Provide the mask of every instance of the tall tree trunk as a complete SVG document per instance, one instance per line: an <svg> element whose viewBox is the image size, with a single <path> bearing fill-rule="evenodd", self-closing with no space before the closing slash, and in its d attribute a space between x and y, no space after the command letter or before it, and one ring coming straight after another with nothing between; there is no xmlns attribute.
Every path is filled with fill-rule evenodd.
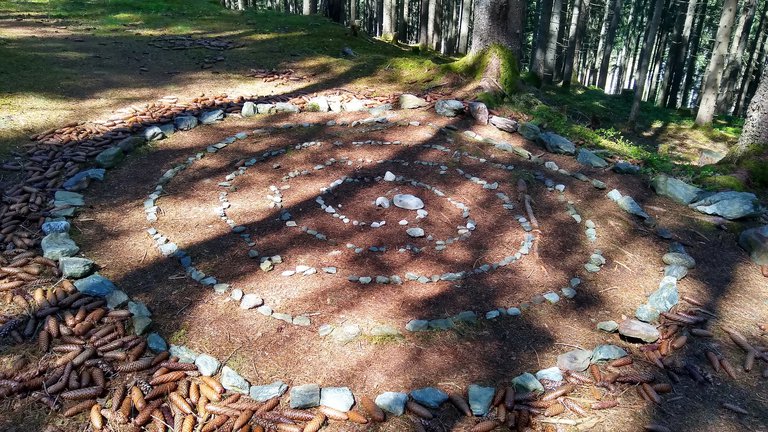
<svg viewBox="0 0 768 432"><path fill-rule="evenodd" d="M430 4L433 4L435 0L421 0L421 4L419 24L419 44L425 48L429 46L429 14Z"/></svg>
<svg viewBox="0 0 768 432"><path fill-rule="evenodd" d="M357 4L358 0L350 0L349 8L350 8L349 12L350 20L351 23L355 23L353 22L358 19L357 12Z"/></svg>
<svg viewBox="0 0 768 432"><path fill-rule="evenodd" d="M469 27L471 14L471 10L472 0L463 0L462 5L460 24L459 35L459 40L458 49L459 53L465 54L468 50L469 34Z"/></svg>
<svg viewBox="0 0 768 432"><path fill-rule="evenodd" d="M671 81L669 86L666 107L674 109L678 107L678 99L685 70L686 59L688 54L689 44L698 1L707 1L705 0L687 0L688 2L685 15L685 19L677 48L676 58L674 63L670 57L670 67L672 71Z"/></svg>
<svg viewBox="0 0 768 432"><path fill-rule="evenodd" d="M768 146L768 67L764 67L762 75L760 79L758 88L751 101L747 112L744 126L739 140L737 146L733 151L736 157L744 155L751 145L755 145L764 146Z"/></svg>
<svg viewBox="0 0 768 432"><path fill-rule="evenodd" d="M734 37L729 54L726 61L726 67L721 82L721 88L718 95L717 106L716 111L720 114L730 114L736 95L737 86L744 61L744 55L748 41L756 9L756 0L746 0L737 26L734 32Z"/></svg>
<svg viewBox="0 0 768 432"><path fill-rule="evenodd" d="M633 88L637 80L637 71L642 50L641 42L646 34L645 28L647 24L648 16L647 7L649 2L644 1L642 6L639 10L638 15L640 18L634 39L632 55L629 60L630 64L629 73L627 77L626 88Z"/></svg>
<svg viewBox="0 0 768 432"><path fill-rule="evenodd" d="M344 6L345 0L325 0L325 15L335 22L341 23L344 18Z"/></svg>
<svg viewBox="0 0 768 432"><path fill-rule="evenodd" d="M601 52L600 67L598 77L597 86L606 90L606 82L610 64L610 60L616 36L616 33L621 16L621 12L623 7L623 0L613 0L612 15L607 30L603 48Z"/></svg>
<svg viewBox="0 0 768 432"><path fill-rule="evenodd" d="M571 84L573 73L574 60L577 46L577 40L580 36L578 30L582 27L581 22L586 20L582 12L585 0L574 0L569 31L567 48L565 53L563 79L562 84L562 88L569 88Z"/></svg>
<svg viewBox="0 0 768 432"><path fill-rule="evenodd" d="M642 6L636 1L631 1L630 6L630 11L623 37L622 49L621 49L618 62L618 66L614 80L614 89L613 93L621 93L624 87L624 82L626 71L627 73L628 60L631 56L631 52L632 31L634 27L638 10L642 10Z"/></svg>
<svg viewBox="0 0 768 432"><path fill-rule="evenodd" d="M743 116L745 110L746 104L744 103L749 82L753 79L756 59L759 58L758 54L763 48L768 38L768 32L764 32L764 28L768 14L768 2L766 2L750 49L745 71L742 78L735 106L734 115Z"/></svg>
<svg viewBox="0 0 768 432"><path fill-rule="evenodd" d="M552 16L553 0L540 0L541 6L541 12L539 18L537 33L536 48L534 55L532 70L543 83L546 69L546 60L548 49L550 34L550 24Z"/></svg>
<svg viewBox="0 0 768 432"><path fill-rule="evenodd" d="M510 49L519 60L522 48L523 20L525 16L524 0L476 0L475 5L472 35L472 41L470 53L477 53L495 43L500 44Z"/></svg>
<svg viewBox="0 0 768 432"><path fill-rule="evenodd" d="M395 32L396 26L396 15L395 0L383 0L382 11L382 36L387 37L393 37Z"/></svg>
<svg viewBox="0 0 768 432"><path fill-rule="evenodd" d="M601 23L598 46L597 49L597 58L601 60L603 56L602 53L605 48L606 41L610 19L610 16L613 0L605 0L604 8L603 13L603 17Z"/></svg>
<svg viewBox="0 0 768 432"><path fill-rule="evenodd" d="M657 36L657 44L652 59L649 72L648 94L645 100L650 101L653 103L656 101L658 84L661 73L662 62L666 48L667 33L660 31L661 35Z"/></svg>
<svg viewBox="0 0 768 432"><path fill-rule="evenodd" d="M682 51L682 36L687 15L683 12L690 8L688 8L684 1L678 7L672 35L669 46L669 51L664 72L664 77L659 89L659 96L657 100L657 105L661 107L667 106L672 82L679 69L678 65L683 64L680 60L680 55Z"/></svg>
<svg viewBox="0 0 768 432"><path fill-rule="evenodd" d="M557 51L558 35L560 24L562 5L563 0L553 0L550 22L549 23L549 34L547 38L546 53L544 63L544 69L542 77L542 83L545 85L549 85L553 82Z"/></svg>
<svg viewBox="0 0 768 432"><path fill-rule="evenodd" d="M696 64L699 55L699 51L701 44L701 40L708 4L708 0L700 0L697 9L695 21L695 29L691 38L690 49L690 53L687 61L685 78L683 88L683 95L681 101L681 106L686 107L691 106L690 98L694 82L695 74L697 65Z"/></svg>
<svg viewBox="0 0 768 432"><path fill-rule="evenodd" d="M568 42L566 33L568 22L568 14L569 0L564 0L561 5L560 18L560 25L558 31L556 49L556 57L553 81L558 82L562 80L563 72L564 52L567 47Z"/></svg>
<svg viewBox="0 0 768 432"><path fill-rule="evenodd" d="M628 122L630 128L634 128L639 114L641 101L645 88L651 57L651 52L652 48L655 44L658 29L660 24L662 11L664 7L665 0L656 0L655 3L653 15L649 25L648 32L644 47L640 57L640 64L638 77L633 101Z"/></svg>
<svg viewBox="0 0 768 432"><path fill-rule="evenodd" d="M718 91L720 90L721 82L725 59L728 49L738 5L738 0L725 0L720 20L713 50L710 60L702 91L702 96L695 122L698 125L703 125L710 124L713 119L715 111Z"/></svg>
<svg viewBox="0 0 768 432"><path fill-rule="evenodd" d="M585 48L586 44L585 39L587 35L587 29L590 19L591 2L588 0L584 0L583 5L583 11L580 13L584 16L580 21L577 31L578 36L576 40L575 51L575 63L580 64L579 71L577 74L577 78L583 75L583 73L586 69L587 51ZM585 82L582 78L580 82Z"/></svg>

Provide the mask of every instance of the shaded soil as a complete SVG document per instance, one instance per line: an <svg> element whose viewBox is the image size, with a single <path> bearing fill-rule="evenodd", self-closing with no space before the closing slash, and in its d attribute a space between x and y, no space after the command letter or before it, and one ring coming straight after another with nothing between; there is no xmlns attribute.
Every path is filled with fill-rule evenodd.
<svg viewBox="0 0 768 432"><path fill-rule="evenodd" d="M581 226L568 216L557 195L535 181L529 186L540 227L538 252L494 273L451 283L360 286L346 280L347 275L403 274L411 270L428 274L474 267L479 257L493 261L517 250L524 231L491 194L451 173L441 177L431 168L367 164L335 165L316 172L312 168L330 158L370 159L399 158L450 162L450 155L412 146L350 147L350 141L372 139L444 145L517 167L511 173L482 167L471 161L459 164L467 171L500 184L500 189L514 198L516 178L544 168L477 144L435 133L424 127L395 126L376 130L331 127L300 129L246 139L196 164L172 181L160 203L163 213L156 227L193 255L198 268L248 292L259 293L276 311L311 315L312 326L300 327L237 308L236 303L188 279L176 260L161 258L147 234L142 202L161 174L193 153L236 132L283 123L332 119L320 113L291 116L235 120L177 135L129 159L89 192L89 209L74 222L83 252L102 266L100 272L153 309L156 329L171 340L225 359L255 385L281 379L290 384L348 385L361 394L406 390L428 385L460 389L475 381L495 386L521 373L555 365L556 356L577 346L588 348L609 342L638 353L639 346L595 330L596 322L629 316L658 285L664 267L660 259L668 244L587 183L547 171L546 176L566 185L565 199L572 201L582 217L596 222L599 241L588 245ZM764 343L754 324L768 320L765 281L735 244L734 234L718 229L706 219L651 193L640 178L596 171L587 173L632 196L689 248L698 265L679 285L681 293L701 299L723 322ZM632 390L621 395L622 408L606 412L596 430L635 430L648 421L664 422L675 430L761 430L766 413L766 381L753 372L732 380L716 374L713 385L699 386L685 376L668 402L657 408L644 404ZM478 227L469 239L450 246L445 252L399 253L394 249L408 241L397 221L407 213L401 209L375 210L370 202L378 195L412 191L425 199L430 215L421 227L441 238L452 234L462 219L456 209L423 189L378 183L343 188L327 203L341 204L344 213L369 222L384 214L388 224L379 229L350 227L324 213L314 201L320 187L343 175L382 175L387 169L439 187L469 205ZM307 141L324 141L324 146L300 151L255 166L233 182L238 189L229 194L231 218L247 226L263 255L281 254L286 261L269 274L258 270L258 262L247 258L247 245L212 213L218 203L218 183L242 160L270 148ZM533 306L520 317L485 321L444 332L405 333L404 324L412 318L442 318L469 309L481 314L498 306L515 306L547 291L561 289L574 274L585 280L576 299ZM404 331L405 338L361 337L345 345L317 336L321 324L359 324L365 331L377 324L390 324ZM299 222L329 235L337 245L320 242L275 220L279 211L267 207L268 186L288 183L284 204ZM694 340L678 355L706 367L702 349L715 349L738 365L743 356L714 324L717 342ZM408 113L408 120L470 127L482 135L504 139L540 155L541 150L519 137L418 111ZM280 272L300 264L339 267L339 275L280 277ZM609 260L600 273L587 275L582 266L596 248ZM383 243L389 248L385 254L355 254L344 246L348 241L362 247ZM744 406L754 415L741 417L719 407L726 400ZM580 169L571 158L546 155L560 166L575 171ZM281 177L293 169L310 169L313 174L282 182ZM383 430L406 430L406 425L394 421ZM441 420L445 428L459 427L447 416ZM330 144L338 139L346 144L336 149Z"/></svg>

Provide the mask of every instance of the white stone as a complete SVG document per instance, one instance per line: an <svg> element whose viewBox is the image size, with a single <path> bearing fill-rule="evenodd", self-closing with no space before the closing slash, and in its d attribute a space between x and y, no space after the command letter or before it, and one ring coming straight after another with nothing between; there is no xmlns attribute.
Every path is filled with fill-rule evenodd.
<svg viewBox="0 0 768 432"><path fill-rule="evenodd" d="M398 194L393 197L393 204L398 207L408 210L414 210L423 209L424 205L423 201L419 198L413 195L407 194Z"/></svg>

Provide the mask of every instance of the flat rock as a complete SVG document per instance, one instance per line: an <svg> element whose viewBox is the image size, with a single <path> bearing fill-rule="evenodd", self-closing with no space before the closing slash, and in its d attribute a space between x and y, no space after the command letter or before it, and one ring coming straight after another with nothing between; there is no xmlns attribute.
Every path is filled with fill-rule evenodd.
<svg viewBox="0 0 768 432"><path fill-rule="evenodd" d="M250 101L246 101L243 105L242 109L241 110L241 116L246 117L251 117L256 115L257 111L255 103Z"/></svg>
<svg viewBox="0 0 768 432"><path fill-rule="evenodd" d="M115 309L123 306L128 303L129 299L128 295L124 292L120 290L115 290L105 297L107 303L107 307L111 309Z"/></svg>
<svg viewBox="0 0 768 432"><path fill-rule="evenodd" d="M160 140L166 137L163 132L158 126L149 126L144 130L142 134L143 138L147 141L151 141Z"/></svg>
<svg viewBox="0 0 768 432"><path fill-rule="evenodd" d="M491 116L489 119L489 123L498 129L509 133L513 133L518 131L519 127L519 123L515 120L503 117L495 116Z"/></svg>
<svg viewBox="0 0 768 432"><path fill-rule="evenodd" d="M150 350L157 353L168 350L168 346L165 340L158 333L154 332L147 335L147 343Z"/></svg>
<svg viewBox="0 0 768 432"><path fill-rule="evenodd" d="M629 213L640 217L644 219L648 219L650 217L642 208L632 197L628 196L623 196L616 201L616 202L620 208Z"/></svg>
<svg viewBox="0 0 768 432"><path fill-rule="evenodd" d="M71 257L78 253L80 249L67 233L64 232L60 233L52 233L45 236L41 242L44 257L54 260L58 260L63 257Z"/></svg>
<svg viewBox="0 0 768 432"><path fill-rule="evenodd" d="M191 116L179 116L174 119L174 125L177 130L183 131L190 130L194 128L198 125L199 121L198 121L197 117ZM246 102L246 104L250 103L252 106L253 102ZM245 105L243 109L245 111Z"/></svg>
<svg viewBox="0 0 768 432"><path fill-rule="evenodd" d="M678 265L667 265L664 270L664 276L667 277L667 276L672 277L678 280L682 279L686 276L688 272L688 268L684 266ZM768 260L765 262L768 263Z"/></svg>
<svg viewBox="0 0 768 432"><path fill-rule="evenodd" d="M624 357L627 355L627 352L621 348L614 345L606 345L608 344L595 347L591 360L592 363L596 363L601 361L605 361L612 360Z"/></svg>
<svg viewBox="0 0 768 432"><path fill-rule="evenodd" d="M70 230L71 224L67 220L61 219L63 220L53 220L44 222L41 228L44 234L59 233L66 233Z"/></svg>
<svg viewBox="0 0 768 432"><path fill-rule="evenodd" d="M152 322L151 318L144 316L133 316L132 319L133 329L135 335L143 335L150 326Z"/></svg>
<svg viewBox="0 0 768 432"><path fill-rule="evenodd" d="M668 311L679 302L679 296L677 286L677 279L670 276L665 276L660 283L659 288L650 295L648 301L649 306L661 312L666 312Z"/></svg>
<svg viewBox="0 0 768 432"><path fill-rule="evenodd" d="M417 238L426 236L425 235L425 231L421 228L415 227L411 228L407 228L406 233L411 237Z"/></svg>
<svg viewBox="0 0 768 432"><path fill-rule="evenodd" d="M290 408L295 409L305 409L315 407L320 404L320 387L316 384L307 384L303 385L292 387L290 391Z"/></svg>
<svg viewBox="0 0 768 432"><path fill-rule="evenodd" d="M475 123L485 125L489 123L489 114L487 106L481 102L471 102L468 104L470 115L475 119Z"/></svg>
<svg viewBox="0 0 768 432"><path fill-rule="evenodd" d="M562 370L583 371L588 368L592 357L592 351L578 349L558 355L557 360L557 367Z"/></svg>
<svg viewBox="0 0 768 432"><path fill-rule="evenodd" d="M532 123L528 122L523 122L518 128L517 132L525 138L530 141L537 141L541 133L540 128L536 125Z"/></svg>
<svg viewBox="0 0 768 432"><path fill-rule="evenodd" d="M224 111L220 109L209 111L201 113L198 117L199 122L204 125L211 124L215 123L224 119Z"/></svg>
<svg viewBox="0 0 768 432"><path fill-rule="evenodd" d="M326 406L343 412L348 412L354 404L355 400L351 390L347 387L325 387L321 389L320 398L320 405Z"/></svg>
<svg viewBox="0 0 768 432"><path fill-rule="evenodd" d="M137 148L145 144L146 140L142 136L138 135L132 135L118 142L116 145L119 148L126 154L131 152Z"/></svg>
<svg viewBox="0 0 768 432"><path fill-rule="evenodd" d="M407 331L415 332L420 331L424 331L428 330L429 326L429 320L420 320L416 319L408 322L405 327Z"/></svg>
<svg viewBox="0 0 768 432"><path fill-rule="evenodd" d="M74 279L82 278L89 275L93 270L94 262L86 258L76 257L62 257L59 261L59 268L62 272L62 276L67 278Z"/></svg>
<svg viewBox="0 0 768 432"><path fill-rule="evenodd" d="M629 163L624 161L620 161L615 163L611 170L619 174L636 174L640 172L640 166Z"/></svg>
<svg viewBox="0 0 768 432"><path fill-rule="evenodd" d="M709 195L691 204L690 207L700 212L711 215L716 215L731 220L755 215L760 213L762 210L755 195L747 192L738 192L730 191L728 192L720 192Z"/></svg>
<svg viewBox="0 0 768 432"><path fill-rule="evenodd" d="M471 384L468 388L468 398L470 409L475 416L484 416L488 414L496 389L493 387L486 387L475 384Z"/></svg>
<svg viewBox="0 0 768 432"><path fill-rule="evenodd" d="M103 181L105 173L105 168L94 168L87 170L78 172L64 182L63 187L69 191L78 191L87 188L91 180L96 180Z"/></svg>
<svg viewBox="0 0 768 432"><path fill-rule="evenodd" d="M652 322L657 320L661 312L647 304L642 304L636 309L635 313L635 317L639 320L645 322Z"/></svg>
<svg viewBox="0 0 768 432"><path fill-rule="evenodd" d="M250 398L257 402L263 402L273 398L282 396L287 391L288 387L286 384L281 381L276 381L270 384L257 386L251 386L249 393Z"/></svg>
<svg viewBox="0 0 768 432"><path fill-rule="evenodd" d="M694 268L696 264L695 259L686 253L676 252L667 252L662 258L663 262L668 265L675 265L682 266L688 269Z"/></svg>
<svg viewBox="0 0 768 432"><path fill-rule="evenodd" d="M540 145L544 146L548 151L553 153L574 155L576 152L576 147L571 141L557 134L550 132L546 132L539 135L537 141Z"/></svg>
<svg viewBox="0 0 768 432"><path fill-rule="evenodd" d="M616 332L618 330L619 324L615 321L611 320L609 321L605 321L599 322L596 326L598 330L601 330L610 333Z"/></svg>
<svg viewBox="0 0 768 432"><path fill-rule="evenodd" d="M556 382L559 382L564 380L561 369L558 367L553 367L545 369L536 372L535 376L537 380L542 380L544 379Z"/></svg>
<svg viewBox="0 0 768 432"><path fill-rule="evenodd" d="M439 408L448 398L447 392L434 387L428 387L419 389L410 392L410 396L417 402L429 408Z"/></svg>
<svg viewBox="0 0 768 432"><path fill-rule="evenodd" d="M749 255L752 261L758 265L768 265L768 225L764 225L762 226L744 230L739 236L738 243Z"/></svg>
<svg viewBox="0 0 768 432"><path fill-rule="evenodd" d="M607 162L596 154L588 150L584 149L580 149L577 157L577 161L583 165L595 168L604 168L608 166Z"/></svg>
<svg viewBox="0 0 768 432"><path fill-rule="evenodd" d="M409 194L398 194L393 197L393 204L397 207L402 208L408 210L414 210L423 209L424 205L423 201L419 198L413 195Z"/></svg>
<svg viewBox="0 0 768 432"><path fill-rule="evenodd" d="M403 415L405 411L405 406L409 396L405 393L399 392L385 392L378 395L375 399L375 404L380 408L385 411L397 416Z"/></svg>
<svg viewBox="0 0 768 432"><path fill-rule="evenodd" d="M169 351L171 355L178 357L180 362L193 363L199 354L187 347L182 345L171 345Z"/></svg>
<svg viewBox="0 0 768 432"><path fill-rule="evenodd" d="M411 94L401 94L399 98L398 104L401 109L413 109L427 106L428 102L424 99Z"/></svg>
<svg viewBox="0 0 768 432"><path fill-rule="evenodd" d="M223 387L227 390L243 394L249 394L250 388L250 383L236 372L228 366L224 366L221 372L220 381Z"/></svg>
<svg viewBox="0 0 768 432"><path fill-rule="evenodd" d="M656 327L640 321L632 319L628 319L619 324L619 333L624 336L630 338L639 339L645 342L650 343L654 342L659 339L660 334Z"/></svg>
<svg viewBox="0 0 768 432"><path fill-rule="evenodd" d="M679 203L687 205L696 200L696 198L704 191L701 189L690 185L676 178L668 176L664 174L660 174L651 181L651 185L657 194L669 197L670 198Z"/></svg>
<svg viewBox="0 0 768 432"><path fill-rule="evenodd" d="M106 297L118 288L108 279L96 273L85 278L74 281L74 284L78 291L84 294L101 297Z"/></svg>
<svg viewBox="0 0 768 432"><path fill-rule="evenodd" d="M464 112L464 105L461 101L455 100L439 100L435 105L435 110L437 114L448 117L454 117Z"/></svg>
<svg viewBox="0 0 768 432"><path fill-rule="evenodd" d="M516 377L511 381L517 391L522 392L544 392L544 388L542 384L537 380L535 376L527 372Z"/></svg>
<svg viewBox="0 0 768 432"><path fill-rule="evenodd" d="M202 375L210 377L216 374L221 366L221 364L219 360L209 355L205 354L200 354L195 360L195 364Z"/></svg>
<svg viewBox="0 0 768 432"><path fill-rule="evenodd" d="M252 293L250 294L245 294L242 298L240 304L240 309L251 309L263 305L263 299L257 295Z"/></svg>

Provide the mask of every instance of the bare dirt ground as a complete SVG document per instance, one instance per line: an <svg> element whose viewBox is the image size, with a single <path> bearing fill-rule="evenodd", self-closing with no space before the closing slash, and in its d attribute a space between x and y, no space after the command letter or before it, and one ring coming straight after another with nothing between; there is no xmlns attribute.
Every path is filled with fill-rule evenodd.
<svg viewBox="0 0 768 432"><path fill-rule="evenodd" d="M361 118L353 115L304 114L236 119L172 136L136 153L88 191L87 208L74 220L74 236L85 255L98 263L100 272L153 310L154 328L171 341L224 359L255 385L280 380L293 384L348 385L358 394L373 396L384 391L406 391L430 384L457 391L472 383L500 386L521 373L555 365L557 355L577 347L591 348L602 343L615 344L634 354L638 363L666 381L665 372L642 360L641 346L595 329L596 322L633 316L635 308L659 285L667 243L604 196L606 192L481 144L438 133L425 127L395 126L378 129L336 127L302 128L242 140L194 165L174 179L160 203L163 213L155 226L192 254L199 268L247 292L259 293L274 310L312 317L309 328L292 325L238 308L235 302L190 280L176 260L161 257L149 236L142 203L162 173L211 144L237 132L292 122L296 123ZM709 220L651 192L642 178L595 170L584 172L633 197L663 226L669 228L697 261L697 266L679 285L681 293L695 297L718 316L710 322L715 339L693 339L674 356L707 368L704 350L715 350L739 366L744 355L719 328L722 323L737 329L757 345L768 345L756 324L768 322L768 285L736 244L734 232L719 229ZM749 373L739 370L736 379L713 373L712 384L698 384L685 375L660 406L642 401L631 386L618 395L620 407L599 413L593 430L641 430L646 423L661 423L676 431L765 431L768 418L768 380L758 377L764 364ZM238 75L201 70L178 79L167 71L196 68L195 64L164 64L161 57L145 72L115 77L109 67L76 106L66 99L30 102L14 121L13 138L76 119L99 118L122 106L154 100L171 92L185 99L202 93L265 94L325 86L324 80L278 86ZM382 216L388 224L378 230L346 225L321 211L314 200L319 188L344 175L382 175L387 170L432 184L468 204L479 228L471 236L440 253L428 250L417 256L395 251L407 242L426 246L426 240L408 240L397 222L406 217L416 227L414 216L400 209L377 210L369 203L379 195L392 196L396 188L381 182L343 187L331 201L352 217L370 221ZM478 259L492 262L516 251L524 233L513 217L523 210L508 211L488 192L453 173L457 167L501 185L498 189L516 198L515 182L522 177L529 181L539 224L538 250L511 266L459 282L364 286L346 280L348 275L432 274L477 267ZM268 149L308 141L324 141L324 146L295 152L255 166L235 181L237 189L229 194L231 217L248 228L263 255L281 254L285 261L267 274L247 254L247 247L212 211L218 204L219 183L240 161ZM503 317L445 331L410 333L403 329L408 320L448 317L467 309L483 314L497 307L518 306L540 294L565 287L573 275L584 279L575 299L531 306L519 317ZM132 68L144 67L144 49L133 42L72 40L68 30L49 23L1 23L17 35L52 38L79 48L99 72L104 56L130 59ZM3 400L0 430L33 430L49 423L80 431L85 427L52 415L27 401ZM453 234L463 219L454 207L423 189L398 185L397 191L423 196L430 214L420 226L440 239ZM544 150L516 135L419 110L396 114L403 120L456 126L519 145L538 155ZM359 337L346 345L317 335L320 324L342 325L356 323L366 332L379 323L394 326L405 335L400 338ZM318 241L275 220L279 212L268 208L265 198L270 184L292 186L284 191L286 207L299 222L329 235L337 244ZM405 146L351 146L358 139L437 144L517 167L508 173L471 160L451 161L450 153ZM598 241L588 244L579 225L566 212L566 204L531 176L535 170L566 186L564 200L570 200L582 216L597 223ZM470 423L445 406L429 430L467 430ZM279 274L300 264L338 267L339 274L283 277ZM450 167L443 176L430 167L375 164L379 158L438 161ZM598 274L588 274L582 267L595 248L601 250L608 262ZM349 242L362 246L385 244L388 252L356 254L344 246ZM413 427L405 419L395 419L371 430L404 431ZM584 170L568 157L547 154L546 158L571 171ZM345 156L355 162L314 171L314 165ZM309 169L313 174L283 182L281 178L293 169ZM744 407L750 414L741 416L721 407L724 401ZM586 401L605 396L600 389L576 396ZM7 359L25 352L19 347L0 352ZM356 430L346 424L335 424L328 430ZM385 85L380 93L399 91L394 85Z"/></svg>

